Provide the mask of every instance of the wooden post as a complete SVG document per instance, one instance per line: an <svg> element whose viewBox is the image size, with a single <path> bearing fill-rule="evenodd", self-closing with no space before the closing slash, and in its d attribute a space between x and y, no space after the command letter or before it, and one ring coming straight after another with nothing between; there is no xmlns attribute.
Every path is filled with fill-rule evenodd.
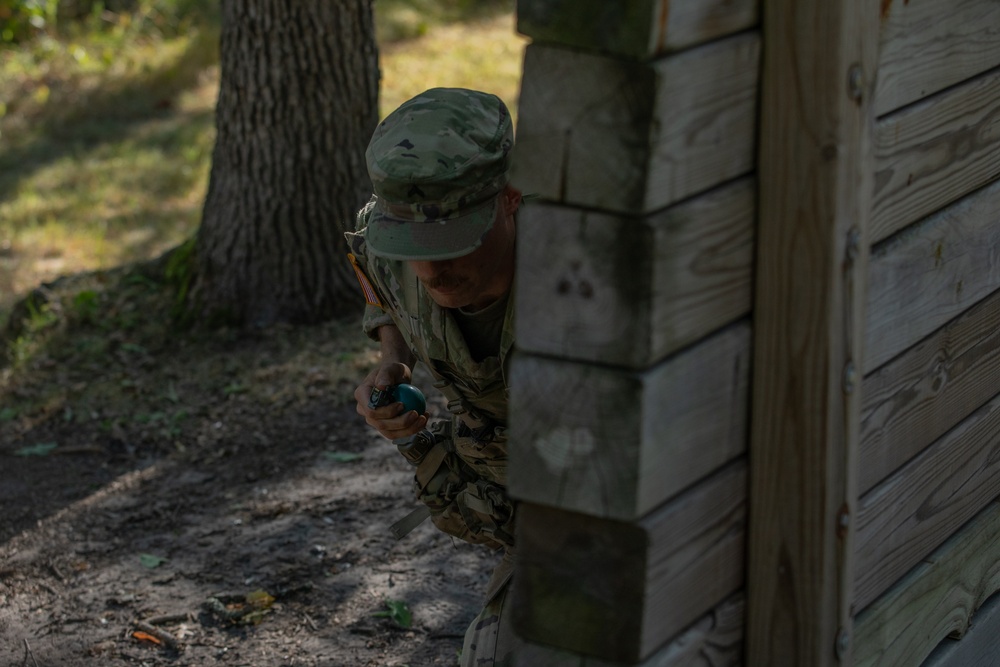
<svg viewBox="0 0 1000 667"><path fill-rule="evenodd" d="M827 666L850 664L853 536L856 507L856 471L868 225L873 186L873 94L880 8L876 0L765 0L763 7L763 56L759 161L759 211L750 468L749 554L746 664Z"/></svg>
<svg viewBox="0 0 1000 667"><path fill-rule="evenodd" d="M517 349L511 360L509 493L518 500L518 562L508 603L515 630L527 642L515 665L683 665L706 656L735 660L741 652L745 564L748 397L752 343L748 319L752 298L757 99L761 42L756 23L758 0L640 0L612 3L595 0L525 0L518 3L518 28L536 40L526 49L512 181L531 197L518 218Z"/></svg>

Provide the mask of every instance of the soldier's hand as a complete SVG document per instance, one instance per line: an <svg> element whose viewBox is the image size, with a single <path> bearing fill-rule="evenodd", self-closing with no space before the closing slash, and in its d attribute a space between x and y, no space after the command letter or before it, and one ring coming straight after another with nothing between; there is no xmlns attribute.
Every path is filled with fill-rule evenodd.
<svg viewBox="0 0 1000 667"><path fill-rule="evenodd" d="M388 362L380 365L368 375L354 392L357 413L363 417L367 423L385 437L391 440L410 436L424 429L428 423L429 414L419 415L415 410L406 411L400 401L372 409L368 405L373 387L382 390L400 383L409 383L411 376L410 367L398 362Z"/></svg>

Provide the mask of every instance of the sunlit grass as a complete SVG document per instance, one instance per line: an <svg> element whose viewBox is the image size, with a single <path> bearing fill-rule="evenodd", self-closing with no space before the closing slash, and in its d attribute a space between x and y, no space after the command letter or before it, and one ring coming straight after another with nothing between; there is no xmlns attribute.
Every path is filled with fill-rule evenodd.
<svg viewBox="0 0 1000 667"><path fill-rule="evenodd" d="M43 36L17 49L0 50L0 320L15 300L39 284L69 273L106 268L153 257L193 235L199 223L208 179L214 135L214 107L218 89L217 24L158 32L139 28L136 22L153 20L153 14L136 18L118 17L111 27L80 29L58 38ZM514 30L513 3L460 0L384 0L376 5L382 72L380 111L382 116L413 95L435 85L479 88L499 95L515 114L524 41Z"/></svg>
<svg viewBox="0 0 1000 667"><path fill-rule="evenodd" d="M382 117L411 97L430 87L463 87L483 90L497 95L507 103L512 113L516 114L525 39L516 34L513 13L467 23L446 25L436 28L432 35L385 46L381 51L382 84L380 102L380 112Z"/></svg>
<svg viewBox="0 0 1000 667"><path fill-rule="evenodd" d="M13 299L40 283L62 274L109 267L158 255L191 235L198 223L205 194L214 139L213 109L218 75L210 70L196 88L181 95L170 113L154 111L144 119L126 123L109 118L76 119L76 133L61 127L56 138L41 132L30 142L20 142L0 159L0 286L0 307L8 307Z"/></svg>

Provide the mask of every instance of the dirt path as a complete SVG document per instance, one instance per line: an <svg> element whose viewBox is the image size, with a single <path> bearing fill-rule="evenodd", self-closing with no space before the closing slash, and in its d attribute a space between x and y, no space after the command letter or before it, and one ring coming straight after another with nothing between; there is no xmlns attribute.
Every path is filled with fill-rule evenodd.
<svg viewBox="0 0 1000 667"><path fill-rule="evenodd" d="M324 455L328 448L313 446L272 448L247 444L238 454L215 461L156 461L119 475L96 491L66 504L2 545L0 559L0 664L45 666L99 664L190 665L453 665L466 624L473 616L492 562L490 554L463 544L455 544L427 523L399 544L388 534L387 526L408 511L409 472L389 445L360 431L348 414L332 425L337 435L361 455L356 461L338 462ZM108 473L98 455L78 454L63 457L3 458L4 515L14 502L8 488L34 476L29 495L70 493L72 475L86 483ZM223 620L204 606L210 596L226 602L255 591L264 591L276 600L255 625ZM134 620L175 616L157 625L184 644L179 652L134 637ZM414 617L409 630L374 614L387 609L386 601L405 602ZM39 479L61 482L39 489Z"/></svg>
<svg viewBox="0 0 1000 667"><path fill-rule="evenodd" d="M0 666L158 665L311 666L455 665L465 628L476 613L496 555L446 537L427 522L400 543L391 538L388 526L411 510L411 470L392 445L366 428L344 397L371 358L347 348L357 329L336 324L312 329L282 330L246 337L220 335L195 345L126 336L105 359L84 366L52 344L34 356L31 367L2 377L0 395ZM150 619L160 629L178 642L176 649L144 638L136 622ZM390 603L403 603L413 616L408 629L385 615ZM74 351L88 335L81 329L65 339ZM248 600L263 608L240 619L223 617L251 609ZM441 398L431 401L431 411L440 411ZM331 371L338 358L348 367Z"/></svg>

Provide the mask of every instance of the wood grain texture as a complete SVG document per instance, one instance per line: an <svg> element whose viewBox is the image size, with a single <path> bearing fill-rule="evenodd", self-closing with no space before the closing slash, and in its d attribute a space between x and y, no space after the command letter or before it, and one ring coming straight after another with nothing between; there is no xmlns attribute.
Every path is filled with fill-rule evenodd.
<svg viewBox="0 0 1000 667"><path fill-rule="evenodd" d="M520 505L518 523L518 569L514 581L512 612L517 633L531 641L613 661L642 661L739 589L743 581L746 490L746 462L737 461L637 523L616 522L529 504Z"/></svg>
<svg viewBox="0 0 1000 667"><path fill-rule="evenodd" d="M886 667L921 664L940 642L948 636L960 636L968 631L970 621L975 631L981 620L979 614L973 615L987 599L1000 588L1000 504L993 502L931 555L925 559L887 593L857 616L855 632L856 640L855 667ZM974 662L958 661L953 667L973 667ZM995 652L996 646L994 633L989 639ZM932 660L925 665L945 666ZM997 662L985 662L981 667L992 666Z"/></svg>
<svg viewBox="0 0 1000 667"><path fill-rule="evenodd" d="M526 204L518 219L518 263L516 337L520 351L643 369L750 312L751 301L755 183L744 179L660 212L639 219L540 203Z"/></svg>
<svg viewBox="0 0 1000 667"><path fill-rule="evenodd" d="M992 400L860 499L857 534L855 601L858 608L864 608L947 539L962 525L1000 494L1000 396Z"/></svg>
<svg viewBox="0 0 1000 667"><path fill-rule="evenodd" d="M650 537L647 566L648 578L644 592L643 635L645 639L643 655L647 655L742 587L744 583L747 491L746 482L747 470L745 461L740 460L716 473L640 523Z"/></svg>
<svg viewBox="0 0 1000 667"><path fill-rule="evenodd" d="M743 663L743 628L745 612L744 594L739 592L702 617L671 641L668 645L640 663L637 667L737 667ZM515 667L636 667L636 663L613 662L597 658L572 653L552 647L528 642L520 648L515 657Z"/></svg>
<svg viewBox="0 0 1000 667"><path fill-rule="evenodd" d="M878 116L884 114L1000 65L1000 4L992 0L883 0L881 42L879 57L878 84L875 103Z"/></svg>
<svg viewBox="0 0 1000 667"><path fill-rule="evenodd" d="M996 224L1000 217L1000 182L996 182L910 228L874 249L871 256L868 290L868 322L865 339L865 373L874 370L986 297L1000 287L1000 246L997 242Z"/></svg>
<svg viewBox="0 0 1000 667"><path fill-rule="evenodd" d="M864 379L862 387L862 399L859 492L863 494L1000 392L1000 290L980 303L906 352Z"/></svg>
<svg viewBox="0 0 1000 667"><path fill-rule="evenodd" d="M554 202L621 213L648 213L752 171L755 139L757 71L760 47L758 34L746 33L672 55L652 63L637 63L534 44L526 50L520 102L516 154L511 180L525 191Z"/></svg>
<svg viewBox="0 0 1000 667"><path fill-rule="evenodd" d="M864 326L864 278L867 268L867 220L871 205L873 170L872 134L874 123L872 96L877 50L878 2L861 0L767 0L762 9L762 34L766 36L761 85L759 178L760 188L754 315L754 365L751 452L749 567L747 579L747 663L754 665L805 665L827 667L849 660L853 574L853 524L850 520L855 501L860 392L850 391L854 364L860 364Z"/></svg>
<svg viewBox="0 0 1000 667"><path fill-rule="evenodd" d="M966 634L960 639L946 638L928 658L922 667L996 667L1000 662L1000 648L997 643L997 638L1000 634L1000 595L995 594L993 598L982 606L977 612Z"/></svg>
<svg viewBox="0 0 1000 667"><path fill-rule="evenodd" d="M760 36L750 32L683 52L657 62L658 84L649 144L651 149L644 211L656 210L753 170L755 153Z"/></svg>
<svg viewBox="0 0 1000 667"><path fill-rule="evenodd" d="M510 493L518 499L603 517L631 520L638 518L746 450L750 343L749 323L741 321L642 373L514 353L511 370L511 402Z"/></svg>
<svg viewBox="0 0 1000 667"><path fill-rule="evenodd" d="M517 6L517 30L537 42L555 44L639 59L643 59L699 44L747 29L756 24L758 8L756 0L634 0L630 2L608 2L604 0L534 0L530 2L519 2Z"/></svg>
<svg viewBox="0 0 1000 667"><path fill-rule="evenodd" d="M874 243L996 179L1000 173L1000 71L994 70L985 75L900 111L879 121L875 141L876 163L875 197L873 206L871 239Z"/></svg>

